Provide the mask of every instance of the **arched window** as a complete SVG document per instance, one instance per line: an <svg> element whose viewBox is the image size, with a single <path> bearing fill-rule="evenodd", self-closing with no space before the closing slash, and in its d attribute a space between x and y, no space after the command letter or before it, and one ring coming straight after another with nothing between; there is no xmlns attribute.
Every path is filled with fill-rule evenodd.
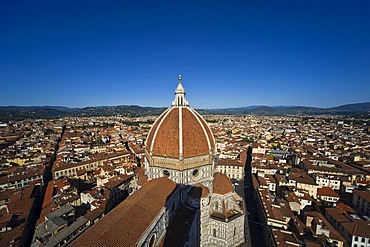
<svg viewBox="0 0 370 247"><path fill-rule="evenodd" d="M218 210L218 201L215 201L214 204L214 209L217 210Z"/></svg>
<svg viewBox="0 0 370 247"><path fill-rule="evenodd" d="M216 237L216 229L214 227L213 232L213 237Z"/></svg>

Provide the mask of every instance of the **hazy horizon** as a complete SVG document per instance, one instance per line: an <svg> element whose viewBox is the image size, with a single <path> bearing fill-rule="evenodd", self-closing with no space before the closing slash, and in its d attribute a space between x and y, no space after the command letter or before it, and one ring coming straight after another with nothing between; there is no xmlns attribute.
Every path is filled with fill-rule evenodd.
<svg viewBox="0 0 370 247"><path fill-rule="evenodd" d="M147 105L127 104L121 104L119 105L91 105L79 107L72 107L60 105L0 105L0 107L65 107L71 109L81 109L91 107L109 107L128 106L150 107L152 108L166 108L170 107L171 104L170 104L166 106L153 106ZM343 106L345 105L362 104L370 103L370 102L357 102L355 103L350 103L341 105L337 105L329 107L321 107L302 105L247 105L245 106L227 107L203 108L198 107L194 107L191 105L189 105L193 108L202 109L208 110L206 109L219 109L238 108L259 107L303 107L322 108L324 109L329 108L333 108Z"/></svg>

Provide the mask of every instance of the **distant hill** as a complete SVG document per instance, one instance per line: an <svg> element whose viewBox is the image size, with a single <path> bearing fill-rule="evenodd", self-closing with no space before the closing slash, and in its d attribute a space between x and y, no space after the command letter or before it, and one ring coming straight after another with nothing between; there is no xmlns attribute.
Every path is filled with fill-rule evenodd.
<svg viewBox="0 0 370 247"><path fill-rule="evenodd" d="M351 104L330 108L321 108L301 106L254 106L235 108L213 109L206 109L198 110L204 114L228 114L232 115L239 114L245 114L268 115L299 115L306 114L310 115L325 114L338 114L347 115L370 114L370 101L365 103Z"/></svg>
<svg viewBox="0 0 370 247"><path fill-rule="evenodd" d="M340 112L369 112L370 106L370 102L366 102L364 103L348 104L332 108L330 108L330 110Z"/></svg>
<svg viewBox="0 0 370 247"><path fill-rule="evenodd" d="M29 119L43 119L41 118L49 119L65 117L69 116L80 117L111 116L115 116L119 115L124 116L132 116L132 117L148 115L158 115L163 112L167 108L144 107L133 105L122 105L120 106L104 106L94 107L76 108L72 108L57 106L31 106L27 107L15 106L0 106L0 121L18 120Z"/></svg>
<svg viewBox="0 0 370 247"><path fill-rule="evenodd" d="M0 121L13 120L21 120L30 118L32 119L47 118L45 119L54 118L58 118L63 117L68 115L70 113L67 111L63 111L60 109L56 109L52 107L44 106L32 106L28 107L12 106L6 106L4 107L0 106ZM65 107L60 107L63 108Z"/></svg>
<svg viewBox="0 0 370 247"><path fill-rule="evenodd" d="M64 112L66 112L70 113L75 112L79 110L79 108L71 108L60 106L45 106L42 108L52 109Z"/></svg>
<svg viewBox="0 0 370 247"><path fill-rule="evenodd" d="M147 107L143 107L135 105L122 105L118 106L108 106L90 107L82 108L77 111L72 113L73 116L113 116L117 115L128 116L134 116L154 115L158 115L163 112L166 108Z"/></svg>
<svg viewBox="0 0 370 247"><path fill-rule="evenodd" d="M15 106L0 106L0 121L29 119L54 118L59 118L69 116L80 117L84 116L88 117L101 116L115 116L119 115L124 116L131 116L133 117L149 115L159 115L168 107L145 107L134 105L120 105L118 106L105 106L78 108L71 108L59 106L31 106L27 107ZM321 114L362 115L370 115L370 102L364 102L366 103L349 104L331 108L320 108L300 106L252 106L235 108L213 109L197 109L202 114L210 114L233 115L247 114L266 115L312 115Z"/></svg>

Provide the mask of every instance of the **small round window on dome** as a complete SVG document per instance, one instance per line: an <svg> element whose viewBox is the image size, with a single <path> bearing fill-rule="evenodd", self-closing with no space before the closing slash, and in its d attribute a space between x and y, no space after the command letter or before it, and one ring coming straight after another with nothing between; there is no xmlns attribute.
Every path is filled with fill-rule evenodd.
<svg viewBox="0 0 370 247"><path fill-rule="evenodd" d="M164 170L163 173L163 174L165 177L169 177L170 175L169 171L168 170Z"/></svg>
<svg viewBox="0 0 370 247"><path fill-rule="evenodd" d="M196 180L200 178L200 171L198 169L194 169L192 172L192 176L194 180Z"/></svg>

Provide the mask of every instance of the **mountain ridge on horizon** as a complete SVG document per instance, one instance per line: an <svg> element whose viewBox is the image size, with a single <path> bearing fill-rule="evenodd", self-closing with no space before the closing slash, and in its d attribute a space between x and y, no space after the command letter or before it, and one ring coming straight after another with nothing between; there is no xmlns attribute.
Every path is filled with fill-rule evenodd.
<svg viewBox="0 0 370 247"><path fill-rule="evenodd" d="M279 108L303 107L309 108L326 109L331 109L338 108L346 106L350 106L365 105L370 104L370 101L366 102L350 103L332 107L320 107L316 106L296 105L262 105L264 104L258 105L239 106L231 107L226 107L204 108L197 108L195 109L209 110L213 110L236 109L251 109L260 107ZM90 106L76 107L72 107L56 105L32 105L28 106L22 105L6 105L0 106L0 108L6 108L10 107L21 108L40 108L63 109L75 109L96 108L122 107L121 106L127 107L131 107L154 108L168 108L168 106L145 106L134 104L121 104L119 105L104 105Z"/></svg>
<svg viewBox="0 0 370 247"><path fill-rule="evenodd" d="M9 120L20 120L29 118L33 119L42 118L57 118L69 116L73 116L77 117L82 116L90 117L99 116L112 116L116 115L131 116L158 115L169 107L156 107L133 105L101 106L91 106L80 108L74 108L62 106L48 106L0 106L0 121ZM305 115L310 114L314 115L321 114L338 114L351 115L366 114L370 113L370 102L364 102L360 103L355 103L326 108L303 106L276 106L254 105L242 107L217 108L203 109L196 109L202 114L227 115L253 114L260 115L285 115L289 114L298 115Z"/></svg>

